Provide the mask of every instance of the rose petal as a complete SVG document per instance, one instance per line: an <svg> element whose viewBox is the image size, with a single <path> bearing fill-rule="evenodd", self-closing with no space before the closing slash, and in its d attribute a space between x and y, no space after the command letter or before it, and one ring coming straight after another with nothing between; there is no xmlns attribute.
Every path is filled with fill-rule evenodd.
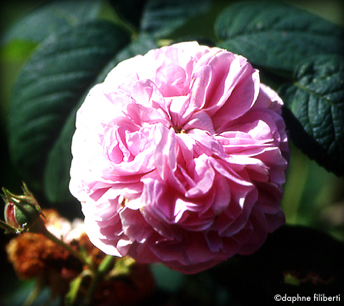
<svg viewBox="0 0 344 306"><path fill-rule="evenodd" d="M123 61L110 72L103 83L97 85L92 89L77 113L75 133L73 137L70 191L82 202L87 233L94 244L106 253L117 256L128 255L143 263L161 262L173 269L186 273L195 273L211 267L236 254L250 254L258 249L264 242L268 233L282 225L285 220L280 206L289 152L285 124L281 115L282 101L272 89L260 83L258 71L252 68L245 58L222 49L199 46L197 42L186 42L151 50L146 54Z"/></svg>

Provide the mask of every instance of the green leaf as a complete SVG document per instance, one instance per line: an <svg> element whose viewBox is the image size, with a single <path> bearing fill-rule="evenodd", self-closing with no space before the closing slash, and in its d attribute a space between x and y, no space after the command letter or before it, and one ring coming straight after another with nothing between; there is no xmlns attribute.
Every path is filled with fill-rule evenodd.
<svg viewBox="0 0 344 306"><path fill-rule="evenodd" d="M299 62L309 56L323 54L342 54L344 47L344 31L338 26L306 11L284 3L278 2L264 2L266 1L248 2L244 1L230 6L220 14L215 24L215 30L220 40L218 46L225 48L234 53L240 54L248 58L251 63L256 66L265 68L271 71L278 71L284 75L290 75Z"/></svg>
<svg viewBox="0 0 344 306"><path fill-rule="evenodd" d="M183 0L148 0L144 8L141 23L141 31L150 34L157 38L165 37L170 34L176 29L182 26L191 17L203 14L210 8L210 0L191 0L187 1Z"/></svg>
<svg viewBox="0 0 344 306"><path fill-rule="evenodd" d="M10 154L14 163L20 171L24 180L30 183L41 183L47 157L59 134L68 116L95 79L97 75L111 58L129 42L129 35L122 29L110 22L95 21L72 27L45 40L23 67L14 85L12 98L9 108L8 122Z"/></svg>
<svg viewBox="0 0 344 306"><path fill-rule="evenodd" d="M299 148L311 158L316 160L320 165L340 176L344 176L344 57L332 55L323 55L306 60L297 67L294 74L294 82L282 86L279 92L286 105L284 109L283 114L285 120L292 140Z"/></svg>
<svg viewBox="0 0 344 306"><path fill-rule="evenodd" d="M39 43L52 34L60 31L66 27L73 26L96 18L101 8L103 2L102 0L98 1L87 0L83 1L63 1L53 1L37 8L14 24L5 34L1 41L1 46L11 41L17 40L21 40Z"/></svg>
<svg viewBox="0 0 344 306"><path fill-rule="evenodd" d="M45 170L44 177L45 190L47 198L52 202L65 202L73 199L69 191L70 171L70 166L72 158L71 151L71 145L72 139L75 129L75 115L76 111L84 100L85 96L84 94L77 104L72 110L64 125L62 130L48 154L48 158ZM142 36L135 41L128 45L106 64L105 68L100 72L94 83L98 83L102 82L110 70L112 70L119 62L139 54L144 54L153 48L157 47L153 39L146 36Z"/></svg>

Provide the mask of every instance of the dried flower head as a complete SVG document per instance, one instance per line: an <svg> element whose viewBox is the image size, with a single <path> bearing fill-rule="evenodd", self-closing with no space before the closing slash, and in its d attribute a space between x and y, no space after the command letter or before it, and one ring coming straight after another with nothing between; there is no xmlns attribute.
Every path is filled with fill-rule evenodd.
<svg viewBox="0 0 344 306"><path fill-rule="evenodd" d="M65 296L69 290L71 282L77 277L87 270L87 267L62 247L56 244L39 233L26 232L21 235L17 236L10 241L6 247L9 261L11 262L18 276L22 279L30 279L35 278L40 284L47 285L50 289L53 296ZM140 264L136 264L130 257L124 257L124 262L119 264L127 268L126 273L119 273L116 263L111 272L100 283L98 289L92 298L92 305L106 305L107 301L115 302L119 305L133 305L137 302L140 302L150 294L154 288L154 281L148 266ZM66 243L76 250L81 250L91 257L93 263L97 266L102 262L106 255L91 243L84 230L84 224L81 220L77 219L70 223L67 219L61 217L55 210L43 210L46 217L44 220L46 228L50 230L56 237L60 238ZM83 296L87 295L91 279L88 271L83 278L78 295ZM114 278L110 275L114 273Z"/></svg>

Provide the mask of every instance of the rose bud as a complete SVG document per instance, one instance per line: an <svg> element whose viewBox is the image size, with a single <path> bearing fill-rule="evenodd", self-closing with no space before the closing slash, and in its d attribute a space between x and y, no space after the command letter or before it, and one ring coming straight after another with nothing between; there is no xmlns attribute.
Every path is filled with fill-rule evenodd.
<svg viewBox="0 0 344 306"><path fill-rule="evenodd" d="M4 217L5 215L5 222L0 221L0 225L8 232L12 232L19 233L23 231L28 230L35 232L40 231L41 225L44 226L40 217L42 215L40 207L36 200L28 189L24 183L23 187L24 195L17 195L13 194L4 188L2 189L4 193L3 198L5 202Z"/></svg>

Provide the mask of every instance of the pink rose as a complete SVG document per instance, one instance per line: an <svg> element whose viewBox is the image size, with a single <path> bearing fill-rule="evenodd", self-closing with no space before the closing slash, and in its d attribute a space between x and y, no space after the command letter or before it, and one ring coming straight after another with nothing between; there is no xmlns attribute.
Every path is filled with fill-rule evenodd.
<svg viewBox="0 0 344 306"><path fill-rule="evenodd" d="M95 86L90 92L77 114L76 129L72 146L73 159L72 163L70 189L72 193L82 204L87 234L94 245L106 253L116 256L130 255L138 261L146 263L161 262L172 269L187 273L195 273L213 266L236 254L252 254L262 245L268 233L273 231L284 223L284 215L279 204L282 197L287 161L288 148L284 122L280 114L282 102L276 93L260 82L258 72L242 57L221 49L200 46L195 42L187 42L149 51L146 55L134 57L118 64L109 74L103 83Z"/></svg>

